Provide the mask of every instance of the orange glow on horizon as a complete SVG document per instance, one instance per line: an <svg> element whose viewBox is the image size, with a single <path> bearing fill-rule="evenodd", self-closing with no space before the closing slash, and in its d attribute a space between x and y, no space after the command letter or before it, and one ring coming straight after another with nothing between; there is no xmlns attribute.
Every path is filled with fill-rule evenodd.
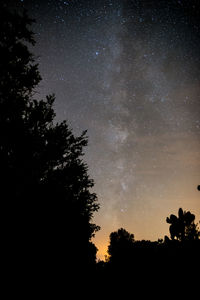
<svg viewBox="0 0 200 300"><path fill-rule="evenodd" d="M131 223L127 222L115 224L106 224L108 225L106 229L102 227L99 232L96 233L96 236L93 240L93 242L96 246L98 250L97 253L97 260L105 261L105 256L108 255L107 251L109 243L109 237L110 233L117 230L121 227L134 234L135 240L147 240L156 241L159 239L164 239L165 235L169 236L169 224L166 223L166 217L172 214L177 215L179 207L182 207L184 211L190 211L195 214L195 223L200 223L200 193L197 189L192 192L191 198L180 198L177 202L177 198L171 199L173 200L169 202L172 204L168 209L165 208L166 213L158 214L158 210L154 217L151 212L149 218L145 215L145 223L143 219L139 219L140 222L133 217Z"/></svg>

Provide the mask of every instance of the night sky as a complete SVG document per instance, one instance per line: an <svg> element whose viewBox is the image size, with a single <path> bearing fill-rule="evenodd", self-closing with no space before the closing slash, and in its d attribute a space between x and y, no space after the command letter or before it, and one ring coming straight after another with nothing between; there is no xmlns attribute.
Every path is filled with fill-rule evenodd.
<svg viewBox="0 0 200 300"><path fill-rule="evenodd" d="M200 182L200 25L197 21L200 17L198 0L148 0L73 0L69 1L15 0L17 7L25 7L36 22L33 27L37 44L32 50L36 56L40 71L43 79L38 87L36 97L41 98L53 92L56 96L55 108L57 121L67 120L76 135L88 129L89 145L86 150L85 160L89 167L89 173L95 182L94 190L98 195L100 210L95 215L94 222L102 227L96 235L94 242L99 250L98 257L103 258L107 248L110 233L122 227L135 235L135 239L143 239L156 240L168 234L169 224L164 220L172 213L177 214L179 206L196 214L196 223L200 218L200 194L197 190L197 186Z"/></svg>

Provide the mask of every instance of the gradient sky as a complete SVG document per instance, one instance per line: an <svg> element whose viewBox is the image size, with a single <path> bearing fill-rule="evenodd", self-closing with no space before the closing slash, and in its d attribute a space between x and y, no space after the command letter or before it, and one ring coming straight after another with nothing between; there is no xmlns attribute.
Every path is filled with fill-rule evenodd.
<svg viewBox="0 0 200 300"><path fill-rule="evenodd" d="M16 0L17 7L27 7L30 16L36 19L33 29L37 43L33 50L38 59L43 80L38 89L38 97L54 92L56 96L55 110L59 121L67 119L75 134L80 134L83 130L88 129L89 145L86 150L85 160L89 167L89 172L95 183L94 190L97 194L101 208L95 215L94 222L102 227L96 235L94 242L99 250L98 257L102 259L106 253L110 233L122 227L135 235L135 239L143 239L156 240L168 234L168 225L165 220L172 213L177 214L179 206L196 214L196 221L200 220L200 193L196 188L200 181L200 42L199 5L197 0L166 0L162 1L122 0L56 0L42 1Z"/></svg>

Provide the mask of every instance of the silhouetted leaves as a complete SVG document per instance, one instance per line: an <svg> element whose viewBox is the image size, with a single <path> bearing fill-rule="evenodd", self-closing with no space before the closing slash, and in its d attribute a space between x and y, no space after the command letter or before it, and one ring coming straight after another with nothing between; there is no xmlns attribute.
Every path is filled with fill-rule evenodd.
<svg viewBox="0 0 200 300"><path fill-rule="evenodd" d="M194 224L195 217L196 216L189 211L187 212L185 211L183 212L182 208L179 208L178 215L178 217L174 216L176 215L171 214L170 217L167 217L166 220L167 223L171 224L169 228L170 233L172 240L175 238L176 238L181 241L185 240L186 239L197 239L199 234L197 229L197 225Z"/></svg>
<svg viewBox="0 0 200 300"><path fill-rule="evenodd" d="M124 229L122 228L117 231L110 234L110 243L108 247L108 253L110 257L109 261L116 261L119 263L124 263L127 257L132 250L132 247L134 239L134 235L129 233Z"/></svg>
<svg viewBox="0 0 200 300"><path fill-rule="evenodd" d="M88 168L82 158L84 154L83 149L87 144L86 130L80 136L75 137L65 121L55 124L55 114L53 106L55 99L55 95L48 95L45 100L38 100L34 98L35 89L41 79L34 57L28 49L28 43L34 45L33 33L29 28L33 21L25 13L19 14L15 12L9 12L2 3L0 9L0 23L1 27L0 38L0 164L0 179L4 218L4 232L11 261L15 263L20 262L21 270L26 264L32 273L37 270L37 277L44 273L54 277L53 273L67 275L67 271L85 268L95 264L97 250L91 239L99 228L91 222L93 215L99 208L96 194L90 191L94 184L88 173Z"/></svg>
<svg viewBox="0 0 200 300"><path fill-rule="evenodd" d="M177 290L177 287L183 285L192 287L197 281L194 275L196 270L200 267L199 259L200 247L200 233L197 224L194 223L195 218L194 214L184 211L180 208L178 212L178 216L172 215L166 219L172 228L174 225L177 232L176 239L165 236L164 240L160 239L157 241L139 240L135 240L133 235L122 228L110 234L110 242L108 248L108 253L109 255L106 260L106 263L101 265L101 270L103 278L111 279L112 284L112 288L124 286L132 285L136 288L140 287L140 291L144 288L149 288L153 286L155 291L161 286L167 284ZM145 291L148 295L149 290ZM100 264L97 265L100 269Z"/></svg>

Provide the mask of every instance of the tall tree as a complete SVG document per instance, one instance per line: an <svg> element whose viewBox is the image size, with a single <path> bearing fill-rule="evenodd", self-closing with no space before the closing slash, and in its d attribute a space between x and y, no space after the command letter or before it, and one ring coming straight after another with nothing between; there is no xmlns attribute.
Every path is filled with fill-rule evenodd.
<svg viewBox="0 0 200 300"><path fill-rule="evenodd" d="M59 123L55 123L55 113L53 107L55 95L48 95L45 100L35 100L34 95L35 89L41 79L34 56L28 49L28 44L35 44L33 32L29 28L33 21L28 16L25 12L21 14L9 11L4 5L0 3L0 24L1 28L0 37L0 167L1 202L3 207L4 221L3 225L5 236L11 257L19 256L22 260L33 261L32 265L39 261L44 268L51 268L57 265L65 267L73 261L73 265L87 265L95 262L96 252L96 247L91 243L91 239L99 227L91 223L94 214L99 208L96 194L90 191L94 184L88 173L88 168L82 158L84 154L83 149L87 144L86 130L79 137L75 137L65 121Z"/></svg>

